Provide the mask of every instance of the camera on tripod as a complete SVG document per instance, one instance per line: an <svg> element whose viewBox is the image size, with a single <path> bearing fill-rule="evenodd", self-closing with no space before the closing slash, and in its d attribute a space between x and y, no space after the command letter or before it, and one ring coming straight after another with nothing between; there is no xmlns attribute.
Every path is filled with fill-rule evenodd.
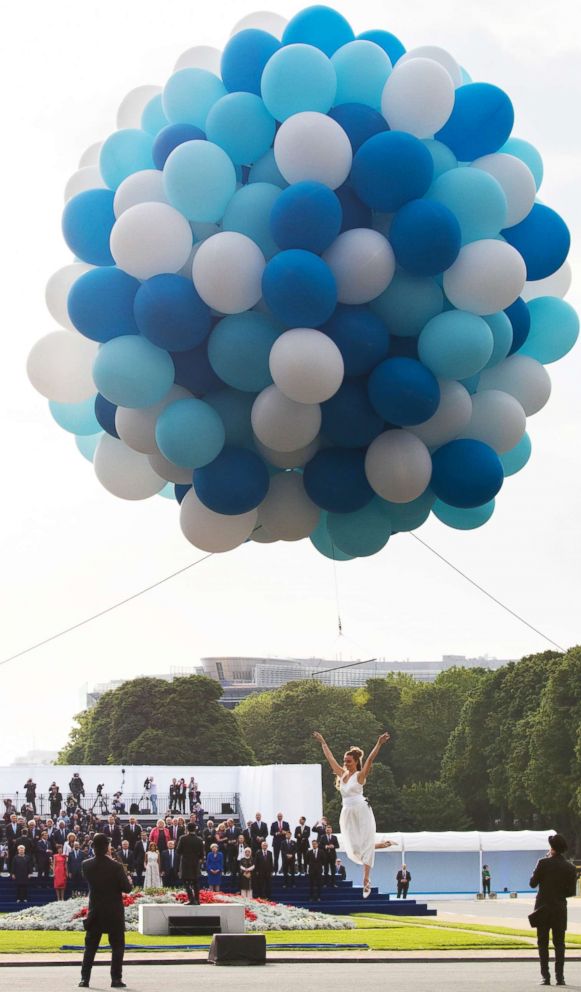
<svg viewBox="0 0 581 992"><path fill-rule="evenodd" d="M99 783L101 784L97 784L96 789L97 795L101 797L102 793L104 787L104 783Z"/></svg>

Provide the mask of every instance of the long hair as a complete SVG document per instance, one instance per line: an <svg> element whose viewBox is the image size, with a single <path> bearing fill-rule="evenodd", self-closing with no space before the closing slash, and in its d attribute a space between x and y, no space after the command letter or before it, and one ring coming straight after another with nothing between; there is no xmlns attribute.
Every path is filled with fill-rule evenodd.
<svg viewBox="0 0 581 992"><path fill-rule="evenodd" d="M356 761L356 771L359 772L362 768L362 762L364 754L363 750L361 748L354 746L350 746L345 753L346 756L349 755ZM336 790L340 788L341 776L336 776L335 781Z"/></svg>

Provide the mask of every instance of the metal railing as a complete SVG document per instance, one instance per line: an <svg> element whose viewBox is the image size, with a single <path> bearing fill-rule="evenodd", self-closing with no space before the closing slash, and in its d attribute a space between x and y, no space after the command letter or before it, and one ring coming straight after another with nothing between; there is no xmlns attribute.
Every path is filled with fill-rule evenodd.
<svg viewBox="0 0 581 992"><path fill-rule="evenodd" d="M104 791L100 793L87 793L79 798L78 804L82 809L105 815L116 812L128 816L134 808L135 815L154 816L163 816L169 813L189 816L191 810L189 796L186 795L184 804L170 802L168 791L159 792L156 797L148 793L129 793L123 792L119 798L122 808L115 809L115 796ZM239 816L239 794L228 792L209 792L202 790L200 794L200 801L205 817L214 819ZM51 805L51 797L45 793L38 793L35 798L32 811L28 811L31 815L38 814L43 817L59 817L66 809L68 793L63 795L63 802ZM6 799L12 802L18 816L27 814L23 811L27 804L24 792L0 793L0 817L6 811Z"/></svg>

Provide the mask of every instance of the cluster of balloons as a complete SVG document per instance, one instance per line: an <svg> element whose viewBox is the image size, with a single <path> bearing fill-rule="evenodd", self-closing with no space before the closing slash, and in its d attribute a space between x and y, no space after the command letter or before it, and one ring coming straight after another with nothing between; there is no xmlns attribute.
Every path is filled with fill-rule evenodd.
<svg viewBox="0 0 581 992"><path fill-rule="evenodd" d="M474 82L449 53L435 46L406 51L397 37L382 28L356 35L344 17L328 6L303 9L287 23L276 14L252 14L237 25L223 52L200 45L183 53L165 87L141 86L127 95L119 110L117 131L87 150L67 186L62 233L76 259L49 279L47 305L59 327L32 348L28 373L59 425L73 434L104 488L124 499L143 499L158 493L178 499L182 532L197 547L214 553L232 549L249 539L263 543L309 538L320 553L341 560L377 553L393 533L415 529L432 513L451 528L472 529L488 521L504 478L522 469L531 454L525 419L543 408L551 391L545 366L565 356L578 336L578 316L562 298L569 287L569 231L560 216L536 198L544 168L535 147L511 135L514 109L506 93L488 82Z"/></svg>

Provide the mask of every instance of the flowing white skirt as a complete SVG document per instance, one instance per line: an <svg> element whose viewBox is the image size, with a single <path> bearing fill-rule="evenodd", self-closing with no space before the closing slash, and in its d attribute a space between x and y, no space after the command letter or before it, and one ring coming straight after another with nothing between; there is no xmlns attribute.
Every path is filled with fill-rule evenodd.
<svg viewBox="0 0 581 992"><path fill-rule="evenodd" d="M364 799L355 803L344 804L341 811L340 819L341 845L348 857L356 863L373 867L374 863L375 851L376 821L372 809Z"/></svg>
<svg viewBox="0 0 581 992"><path fill-rule="evenodd" d="M150 861L146 868L144 882L144 888L158 888L162 887L162 881L160 875L159 867L157 861Z"/></svg>

